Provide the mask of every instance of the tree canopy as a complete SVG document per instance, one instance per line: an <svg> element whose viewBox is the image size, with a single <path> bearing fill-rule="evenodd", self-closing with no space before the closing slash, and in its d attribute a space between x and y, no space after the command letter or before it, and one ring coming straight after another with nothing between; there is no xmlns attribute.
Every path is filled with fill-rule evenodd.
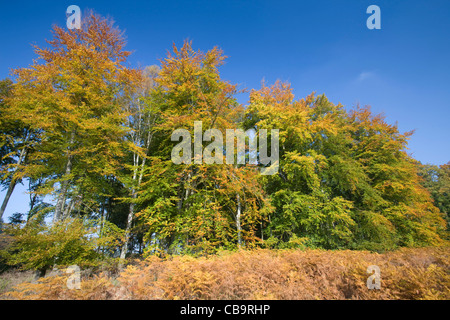
<svg viewBox="0 0 450 320"><path fill-rule="evenodd" d="M50 268L54 263L67 264L114 258L124 259L133 255L204 254L240 248L303 248L387 250L405 246L443 245L448 239L446 217L448 213L449 166L423 166L407 154L407 144L412 132L401 133L396 125L387 124L383 116L372 113L370 107L346 108L314 93L302 99L295 99L291 85L280 81L250 91L248 105L241 105L237 100L238 86L221 79L220 69L226 58L217 46L205 52L194 49L191 42L185 41L180 48L174 44L171 52L158 65L135 70L129 66L124 34L109 20L92 13L85 20L81 29L68 30L55 26L48 48L34 47L38 58L28 67L13 70L11 79L0 82L0 116L2 134L0 142L1 183L12 192L16 183L29 180L31 198L28 219L4 228L16 238L6 255L11 264L19 264L26 268ZM239 156L247 161L225 161L230 150L221 139L234 129L259 134L267 132L268 149L272 151L272 129L278 130L279 148L276 174L263 176L264 161L249 161L262 156L261 149L255 157L247 147ZM171 160L177 141L173 141L172 134L180 129L187 130L195 143L189 144L191 161L178 164ZM198 161L194 152L200 150L222 164ZM196 136L195 125L201 122L201 140ZM248 136L248 145L256 137ZM237 135L232 141L239 144Z"/></svg>

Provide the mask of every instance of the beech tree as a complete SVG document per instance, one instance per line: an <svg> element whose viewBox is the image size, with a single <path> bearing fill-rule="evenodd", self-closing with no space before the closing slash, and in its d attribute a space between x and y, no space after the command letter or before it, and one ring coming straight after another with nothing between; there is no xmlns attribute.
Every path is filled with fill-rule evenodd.
<svg viewBox="0 0 450 320"><path fill-rule="evenodd" d="M0 211L0 221L2 218L10 198L17 184L22 181L24 168L27 156L32 150L32 145L38 142L38 137L32 130L21 121L8 115L8 110L9 106L7 101L11 96L12 92L13 82L9 79L5 79L0 82L0 128L1 133L0 142L0 168L1 184L5 187L6 191L5 196L1 204Z"/></svg>
<svg viewBox="0 0 450 320"><path fill-rule="evenodd" d="M446 216L447 224L447 231L450 227L450 162L439 166L427 164L425 165L419 164L419 174L422 178L421 183L430 193L436 207Z"/></svg>
<svg viewBox="0 0 450 320"><path fill-rule="evenodd" d="M109 20L92 13L84 17L81 29L66 30L57 26L53 28L53 39L49 41L50 48L34 47L38 58L30 67L18 69L13 72L16 77L11 98L7 100L10 117L14 117L39 134L40 143L36 147L21 175L30 177L43 176L50 177L39 192L55 194L54 222L66 218L76 208L87 207L94 211L97 206L94 196L105 193L105 177L116 176L124 149L121 139L127 131L125 125L127 114L119 102L134 89L135 82L139 79L139 72L125 68L124 63L131 52L124 50L125 40L122 34Z"/></svg>
<svg viewBox="0 0 450 320"><path fill-rule="evenodd" d="M243 115L243 110L234 97L237 91L236 86L223 81L219 74L219 68L225 58L221 50L215 48L205 53L193 50L190 42L185 42L181 48L173 47L173 52L165 59L161 61L161 70L156 80L157 85L152 95L154 103L158 104L162 120L157 124L159 145L153 151L152 158L144 177L141 200L144 203L139 215L148 228L146 239L151 243L149 250L168 250L172 252L212 252L221 247L235 247L244 243L248 245L257 241L256 228L263 217L263 204L265 197L257 178L256 169L246 165L236 166L229 164L218 165L195 161L193 154L190 159L190 164L174 164L171 160L171 152L175 144L170 140L173 132L177 129L185 129L193 135L195 121L202 121L202 134L209 129L217 129L223 136L227 129L240 127L239 122ZM225 159L224 150L215 150L215 156ZM206 144L200 140L202 149Z"/></svg>
<svg viewBox="0 0 450 320"><path fill-rule="evenodd" d="M135 208L139 190L141 185L147 160L150 155L150 148L155 132L156 123L160 120L160 114L157 106L154 102L151 96L151 91L155 85L155 79L159 72L159 66L150 66L145 68L140 88L133 96L131 96L129 101L125 102L125 107L129 115L127 118L127 127L131 129L129 133L125 138L132 161L132 164L128 166L127 175L121 175L121 181L130 189L130 197L126 198L129 202L129 209L126 224L126 236L125 241L121 249L120 258L125 259L128 249L135 212Z"/></svg>
<svg viewBox="0 0 450 320"><path fill-rule="evenodd" d="M333 105L324 95L318 96L311 95L304 99L295 101L289 84L277 82L272 86L263 85L261 89L252 91L246 117L246 127L280 127L280 166L278 175L265 177L265 187L276 209L270 220L269 231L273 237L272 242L283 245L290 240L324 248L360 248L380 250L401 246L442 244L445 223L441 215L420 183L416 163L405 152L408 138L412 133L400 133L397 127L386 123L381 115L373 115L368 107L360 108L347 112L342 105Z"/></svg>
<svg viewBox="0 0 450 320"><path fill-rule="evenodd" d="M48 48L33 47L38 57L29 67L13 70L13 79L0 82L0 181L7 193L0 210L0 218L17 183L28 179L30 195L30 209L25 223L18 214L9 231L16 240L7 253L8 261L30 268L46 269L58 262L64 264L88 262L92 266L101 261L118 262L121 268L134 254L210 254L219 250L257 247L389 250L404 246L438 246L446 243L448 232L444 214L448 214L448 164L440 167L422 166L407 153L407 144L412 132L401 133L396 125L389 125L382 116L373 114L369 107L346 108L314 93L302 99L295 99L290 84L279 82L251 91L246 107L237 102L238 86L221 79L220 69L226 58L217 46L208 51L194 50L191 42L185 41L180 48L175 45L160 65L138 70L126 66L130 52L125 49L125 36L111 21L91 13L84 15L82 29L68 30L55 26ZM264 159L269 157L259 141L259 149L254 151L254 137L267 132L267 149L274 153L272 137L279 138L277 170L273 175L260 174L269 166ZM49 223L43 218L46 213L53 213L53 222ZM53 197L53 204L43 201L47 195ZM247 138L249 147L234 152L245 143ZM248 137L244 139L238 134L245 132Z"/></svg>

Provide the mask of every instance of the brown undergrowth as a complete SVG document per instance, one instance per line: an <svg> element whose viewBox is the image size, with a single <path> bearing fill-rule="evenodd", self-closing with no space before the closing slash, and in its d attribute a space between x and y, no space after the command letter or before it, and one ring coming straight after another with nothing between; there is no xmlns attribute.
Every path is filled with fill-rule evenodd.
<svg viewBox="0 0 450 320"><path fill-rule="evenodd" d="M195 299L389 299L450 299L450 278L449 259L450 247L403 249L397 251L380 254L363 251L281 250L265 250L243 251L206 257L175 256L165 259L151 257L144 261L136 261L115 278L104 274L83 276L80 290L68 289L66 284L68 275L64 274L43 278L36 282L24 282L3 295L3 299ZM376 264L381 270L381 289L367 289L367 267Z"/></svg>

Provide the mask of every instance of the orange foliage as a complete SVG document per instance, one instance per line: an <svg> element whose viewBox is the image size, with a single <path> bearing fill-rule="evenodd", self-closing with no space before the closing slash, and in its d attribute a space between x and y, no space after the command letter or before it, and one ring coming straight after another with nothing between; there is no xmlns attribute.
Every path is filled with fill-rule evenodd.
<svg viewBox="0 0 450 320"><path fill-rule="evenodd" d="M207 257L173 256L166 259L152 257L129 266L116 278L103 275L86 278L81 282L81 290L70 290L65 286L66 276L55 276L43 279L36 283L25 283L20 285L12 292L6 294L8 298L23 299L259 299L281 299L285 300L318 299L442 299L446 300L450 299L449 248L439 248L404 249L383 254L371 253L366 251L284 250L266 250L242 251ZM366 283L369 275L366 271L369 265L378 265L381 271L381 290L368 290Z"/></svg>

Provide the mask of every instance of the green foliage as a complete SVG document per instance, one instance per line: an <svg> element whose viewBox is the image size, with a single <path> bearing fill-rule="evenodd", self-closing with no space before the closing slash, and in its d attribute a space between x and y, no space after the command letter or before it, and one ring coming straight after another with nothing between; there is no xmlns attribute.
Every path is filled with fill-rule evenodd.
<svg viewBox="0 0 450 320"><path fill-rule="evenodd" d="M83 29L70 31L55 26L48 49L34 48L38 57L29 68L14 70L14 79L0 82L0 165L0 181L6 187L26 179L30 180L30 208L26 221L20 217L5 231L13 236L14 242L4 254L10 264L16 264L28 269L43 269L58 265L95 265L105 260L134 255L192 254L201 255L244 248L304 248L389 250L404 246L441 246L449 236L442 213L449 217L449 166L421 166L405 152L411 132L403 133L366 107L347 111L341 104L335 105L324 96L312 94L296 101L289 84L280 82L251 91L249 104L244 107L237 102L238 86L221 79L220 69L226 58L217 46L206 52L194 50L190 41L178 46L158 65L136 70L125 67L128 56L123 35L109 20L93 14L84 19ZM279 173L271 176L260 175L261 164L211 165L197 163L176 165L171 160L171 151L175 144L170 138L175 129L186 129L192 134L195 121L202 121L203 131L214 128L225 136L226 129L279 129ZM55 205L43 202L46 196L54 197ZM53 214L53 223L45 222L49 214Z"/></svg>
<svg viewBox="0 0 450 320"><path fill-rule="evenodd" d="M367 107L346 112L341 105L334 105L323 95L317 97L311 95L296 102L288 84L278 82L270 87L263 85L259 91L252 91L249 105L246 111L246 126L258 128L280 128L280 174L263 178L263 185L275 209L266 228L272 238L271 243L277 243L280 248L294 235L307 238L310 245L327 249L350 248L377 250L393 249L399 246L443 245L445 236L445 224L426 191L420 184L416 162L406 154L407 140L411 133L401 134L396 126L388 125L381 116L372 114ZM273 242L273 236L279 240Z"/></svg>
<svg viewBox="0 0 450 320"><path fill-rule="evenodd" d="M430 193L435 205L441 212L445 214L447 222L447 231L450 227L450 163L439 166L431 165L419 165L419 175L423 178L421 183Z"/></svg>
<svg viewBox="0 0 450 320"><path fill-rule="evenodd" d="M136 70L126 68L124 64L130 52L124 50L125 41L119 30L113 26L111 21L91 13L83 19L83 28L72 32L57 26L53 27L53 39L49 41L50 48L34 48L38 57L30 67L14 70L15 81L12 90L11 97L6 100L8 107L5 113L8 119L23 124L39 136L39 142L33 146L34 151L28 157L28 163L21 172L21 177L39 178L46 177L44 183L37 192L48 194L56 193L58 198L55 208L55 220L64 219L63 215L69 215L74 209L83 210L85 206L97 209L99 195L109 195L107 178L118 176L118 169L122 167L119 160L125 148L124 136L127 129L125 125L127 114L123 107L122 102L134 89L141 74Z"/></svg>

